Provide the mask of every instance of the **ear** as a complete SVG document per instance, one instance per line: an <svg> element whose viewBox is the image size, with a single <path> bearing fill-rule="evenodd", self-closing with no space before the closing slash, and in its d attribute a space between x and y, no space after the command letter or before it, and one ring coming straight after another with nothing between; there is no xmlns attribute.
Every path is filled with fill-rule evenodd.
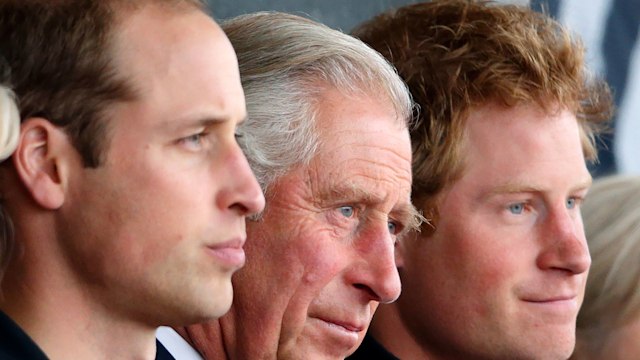
<svg viewBox="0 0 640 360"><path fill-rule="evenodd" d="M46 119L40 118L29 118L22 122L18 146L13 156L13 161L17 174L36 203L47 209L53 210L61 207L64 202L65 192L65 179L61 175L61 170L70 156L69 147L73 148L63 130L54 125Z"/></svg>

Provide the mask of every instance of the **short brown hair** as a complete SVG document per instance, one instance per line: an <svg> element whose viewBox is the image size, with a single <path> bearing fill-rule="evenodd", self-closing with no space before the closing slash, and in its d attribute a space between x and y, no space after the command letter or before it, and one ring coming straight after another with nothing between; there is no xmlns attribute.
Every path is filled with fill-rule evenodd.
<svg viewBox="0 0 640 360"><path fill-rule="evenodd" d="M202 9L201 0L165 0L161 1L139 0L5 0L0 3L0 54L7 60L10 70L10 84L19 99L21 118L42 117L65 129L76 148L82 156L85 166L95 167L100 164L107 140L103 118L108 107L119 101L126 101L135 98L133 89L113 65L113 30L119 19L117 11L125 7L134 8L149 4L190 4Z"/></svg>
<svg viewBox="0 0 640 360"><path fill-rule="evenodd" d="M136 95L132 87L113 65L113 41L115 24L121 19L118 15L125 8L133 9L149 4L157 4L193 7L204 10L200 0L16 0L2 0L0 4L0 53L2 57L3 83L11 87L17 96L21 118L42 117L65 130L87 167L96 167L100 165L108 143L106 113L109 107L116 102L134 99ZM14 249L13 226L9 215L0 206L0 281ZM8 69L8 76L4 76L4 69Z"/></svg>
<svg viewBox="0 0 640 360"><path fill-rule="evenodd" d="M595 138L612 114L611 96L608 86L603 81L589 77L585 70L583 45L557 22L545 15L521 6L492 4L485 1L436 0L431 2L409 5L378 16L356 28L353 34L380 52L396 66L420 108L417 114L417 124L411 131L413 154L413 196L427 205L427 216L436 215L435 199L442 189L457 179L463 171L462 145L465 122L471 110L489 103L495 103L510 107L520 104L535 103L547 111L557 111L557 105L568 108L576 114L580 126L585 159L596 160Z"/></svg>

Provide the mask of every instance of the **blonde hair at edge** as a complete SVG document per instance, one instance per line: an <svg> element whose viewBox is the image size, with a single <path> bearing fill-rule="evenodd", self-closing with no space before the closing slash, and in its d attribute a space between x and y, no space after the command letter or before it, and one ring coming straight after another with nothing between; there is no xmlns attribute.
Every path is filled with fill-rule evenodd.
<svg viewBox="0 0 640 360"><path fill-rule="evenodd" d="M20 124L20 117L19 113L13 92L5 86L0 85L0 162L6 160L13 153L17 146L19 138ZM9 219L2 207L0 202L0 283L2 278L13 248L13 228Z"/></svg>
<svg viewBox="0 0 640 360"><path fill-rule="evenodd" d="M16 147L19 139L20 122L19 113L13 92L5 86L0 85L0 162L6 159L12 154Z"/></svg>
<svg viewBox="0 0 640 360"><path fill-rule="evenodd" d="M592 259L592 263L587 283L584 301L577 320L577 347L573 359L606 358L605 347L616 331L634 321L638 321L640 314L640 176L612 176L597 180L591 189L582 208L585 231Z"/></svg>

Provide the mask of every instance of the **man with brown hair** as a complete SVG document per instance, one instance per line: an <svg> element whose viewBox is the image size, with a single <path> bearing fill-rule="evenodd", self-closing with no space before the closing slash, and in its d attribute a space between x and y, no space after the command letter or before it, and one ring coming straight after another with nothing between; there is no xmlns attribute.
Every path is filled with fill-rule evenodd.
<svg viewBox="0 0 640 360"><path fill-rule="evenodd" d="M154 358L156 330L159 325L181 325L217 318L228 310L232 299L231 274L244 264L245 217L261 210L265 201L235 138L235 126L247 116L235 55L226 36L196 0L131 1L39 0L7 0L0 3L0 53L6 58L22 121L16 149L11 158L0 164L0 189L3 215L0 268L3 272L0 303L0 359L81 359Z"/></svg>
<svg viewBox="0 0 640 360"><path fill-rule="evenodd" d="M458 0L437 1L410 5L375 18L356 29L355 34L394 63L420 107L417 124L412 130L414 202L430 221L422 230L398 244L395 255L404 291L396 303L379 307L367 338L353 358L452 359L566 359L574 349L576 316L581 304L590 261L579 208L592 180L584 160L595 160L594 137L612 111L607 85L590 78L584 71L583 48L555 20L524 7Z"/></svg>

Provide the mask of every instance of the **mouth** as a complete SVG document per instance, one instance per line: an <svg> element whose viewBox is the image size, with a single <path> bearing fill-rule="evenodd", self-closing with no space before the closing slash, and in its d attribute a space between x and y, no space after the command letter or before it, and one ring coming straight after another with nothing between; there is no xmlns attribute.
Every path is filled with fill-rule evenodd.
<svg viewBox="0 0 640 360"><path fill-rule="evenodd" d="M336 358L344 359L357 348L361 341L368 326L368 321L364 322L354 321L354 319L344 320L336 316L316 315L308 315L305 327L310 331L306 335L311 346L317 349L322 349L322 354L327 358Z"/></svg>
<svg viewBox="0 0 640 360"><path fill-rule="evenodd" d="M367 326L360 325L355 322L350 322L346 321L336 320L321 318L316 318L325 323L330 327L333 327L341 331L353 333L359 333L365 330Z"/></svg>
<svg viewBox="0 0 640 360"><path fill-rule="evenodd" d="M246 260L243 246L245 242L245 237L240 238L235 238L231 240L206 246L207 253L214 257L218 263L233 270L236 270L243 266Z"/></svg>
<svg viewBox="0 0 640 360"><path fill-rule="evenodd" d="M365 331L367 327L354 322L325 318L311 318L314 322L317 330L323 340L319 340L323 343L330 344L334 350L342 349L343 351L347 351L356 347L359 343L361 337L360 335Z"/></svg>
<svg viewBox="0 0 640 360"><path fill-rule="evenodd" d="M523 299L524 302L546 312L564 314L573 314L577 313L579 306L578 296L573 295L562 295L558 296L542 297L539 298Z"/></svg>
<svg viewBox="0 0 640 360"><path fill-rule="evenodd" d="M522 300L526 302L537 303L544 303L565 302L576 301L577 297L576 295L570 294L568 295L546 296L535 297L535 296L527 298L525 298Z"/></svg>

